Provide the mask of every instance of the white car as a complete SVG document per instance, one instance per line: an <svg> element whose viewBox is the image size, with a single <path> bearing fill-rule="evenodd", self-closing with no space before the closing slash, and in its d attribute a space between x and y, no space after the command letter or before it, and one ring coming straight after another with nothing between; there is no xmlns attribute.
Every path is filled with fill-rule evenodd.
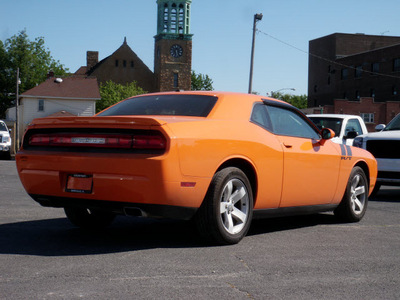
<svg viewBox="0 0 400 300"><path fill-rule="evenodd" d="M376 126L376 130L381 132L370 133L356 137L353 142L353 146L365 149L372 153L376 158L378 165L378 175L374 193L377 193L381 185L389 185L400 186L400 114L398 114L387 126L380 124Z"/></svg>
<svg viewBox="0 0 400 300"><path fill-rule="evenodd" d="M353 145L353 140L356 136L368 133L366 126L363 120L360 116L355 115L337 114L311 114L307 115L316 125L319 129L328 128L332 129L335 133L335 137L331 139L334 142L340 144Z"/></svg>
<svg viewBox="0 0 400 300"><path fill-rule="evenodd" d="M10 156L11 144L11 138L7 126L4 122L0 120L0 155L4 157L4 156L8 159L10 159L11 155Z"/></svg>

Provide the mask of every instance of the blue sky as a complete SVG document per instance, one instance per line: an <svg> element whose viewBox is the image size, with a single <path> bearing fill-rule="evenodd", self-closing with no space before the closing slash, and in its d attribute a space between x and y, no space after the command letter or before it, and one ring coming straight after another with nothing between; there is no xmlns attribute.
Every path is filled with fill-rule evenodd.
<svg viewBox="0 0 400 300"><path fill-rule="evenodd" d="M193 0L191 11L191 31L193 35L193 56L192 69L199 73L208 74L213 80L215 90L247 92L248 88L253 17L257 13L263 13L263 19L257 25L259 32L256 36L253 83L253 90L263 95L267 93L285 88L294 88L296 91L282 91L293 94L306 94L308 77L308 41L337 32L400 36L400 0L337 0L333 1L317 0ZM99 51L99 60L113 53L123 42L125 35L129 45L151 70L153 70L154 36L156 32L157 5L155 0L13 0L0 0L0 38L2 42L25 28L30 39L37 37L44 37L46 46L54 58L62 63L72 72L86 64L86 50Z"/></svg>

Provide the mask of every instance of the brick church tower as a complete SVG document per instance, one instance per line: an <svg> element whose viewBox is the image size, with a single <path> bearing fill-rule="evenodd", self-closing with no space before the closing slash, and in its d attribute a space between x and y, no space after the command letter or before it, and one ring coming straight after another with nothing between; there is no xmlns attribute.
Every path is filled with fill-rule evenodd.
<svg viewBox="0 0 400 300"><path fill-rule="evenodd" d="M192 0L157 0L158 10L157 33L155 37L155 55L154 62L155 90L161 91L184 90L191 90L191 73L192 51L192 34L190 34L190 7Z"/></svg>

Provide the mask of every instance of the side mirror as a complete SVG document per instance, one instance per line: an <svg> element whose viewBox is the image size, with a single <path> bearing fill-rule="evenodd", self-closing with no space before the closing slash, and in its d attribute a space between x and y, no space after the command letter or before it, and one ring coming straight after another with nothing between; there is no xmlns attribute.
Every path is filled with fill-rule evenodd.
<svg viewBox="0 0 400 300"><path fill-rule="evenodd" d="M335 136L335 132L332 130L328 128L323 128L321 131L321 135L323 140L328 140L334 137Z"/></svg>
<svg viewBox="0 0 400 300"><path fill-rule="evenodd" d="M383 131L381 130L385 129L386 125L384 124L378 124L375 128L376 131Z"/></svg>
<svg viewBox="0 0 400 300"><path fill-rule="evenodd" d="M354 139L357 135L358 137L358 133L355 131L349 131L345 137L345 139Z"/></svg>

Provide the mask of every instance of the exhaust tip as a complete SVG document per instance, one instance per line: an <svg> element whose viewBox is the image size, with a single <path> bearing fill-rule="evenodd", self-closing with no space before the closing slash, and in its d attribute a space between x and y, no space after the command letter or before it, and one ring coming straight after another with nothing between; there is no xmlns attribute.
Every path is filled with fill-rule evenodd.
<svg viewBox="0 0 400 300"><path fill-rule="evenodd" d="M128 216L141 217L145 217L146 215L146 213L139 208L135 207L125 207L124 210L124 214Z"/></svg>

